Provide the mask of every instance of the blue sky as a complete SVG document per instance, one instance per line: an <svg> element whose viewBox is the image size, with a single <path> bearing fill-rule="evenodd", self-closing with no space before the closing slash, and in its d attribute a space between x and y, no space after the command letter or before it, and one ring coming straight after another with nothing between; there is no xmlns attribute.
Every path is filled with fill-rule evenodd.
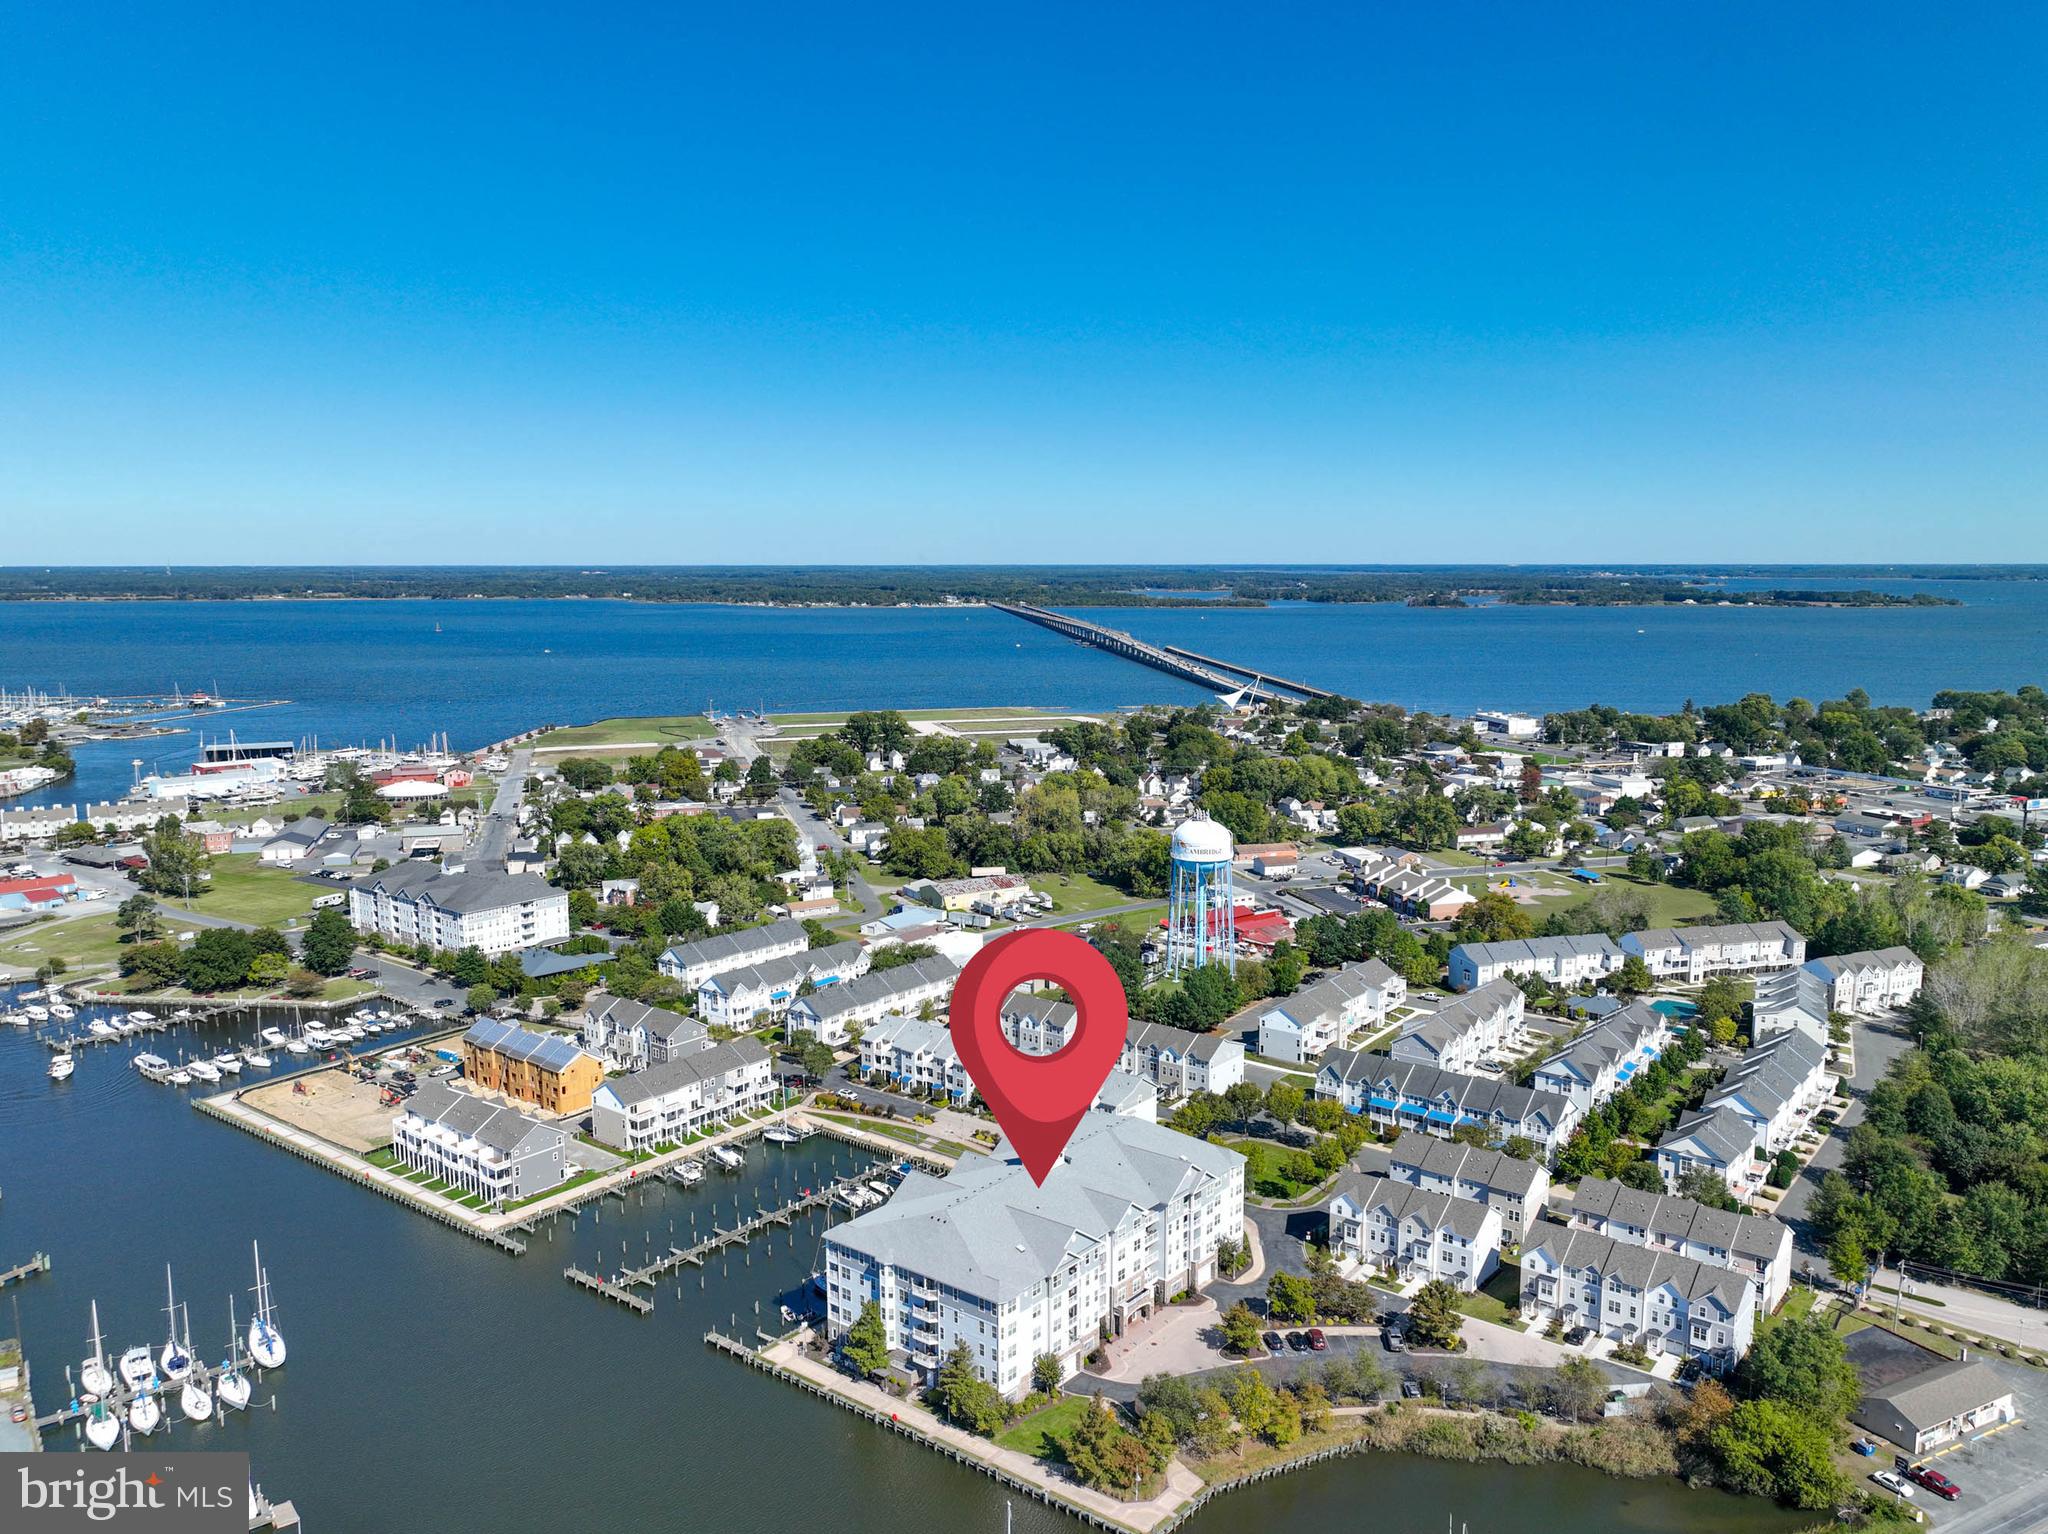
<svg viewBox="0 0 2048 1534"><path fill-rule="evenodd" d="M2048 12L2034 6L813 6L443 5L14 7L0 65L0 561L29 562L1088 560L2040 559L2048 556L2048 127L2037 107Z"/></svg>

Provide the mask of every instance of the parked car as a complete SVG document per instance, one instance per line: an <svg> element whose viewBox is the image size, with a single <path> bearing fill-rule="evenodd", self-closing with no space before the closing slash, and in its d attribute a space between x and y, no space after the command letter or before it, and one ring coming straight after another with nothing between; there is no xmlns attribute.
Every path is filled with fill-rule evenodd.
<svg viewBox="0 0 2048 1534"><path fill-rule="evenodd" d="M1268 1331L1263 1335L1262 1342L1268 1352L1277 1353L1284 1350L1284 1340L1279 1332L1273 1331Z"/></svg>
<svg viewBox="0 0 2048 1534"><path fill-rule="evenodd" d="M1866 1438L1853 1441L1851 1445L1852 1450L1859 1455L1866 1457L1873 1457L1877 1452L1877 1446L1875 1442Z"/></svg>
<svg viewBox="0 0 2048 1534"><path fill-rule="evenodd" d="M1423 1393L1421 1383L1413 1378L1403 1378L1401 1385L1401 1393L1404 1399L1413 1399L1420 1398Z"/></svg>
<svg viewBox="0 0 2048 1534"><path fill-rule="evenodd" d="M1905 1472L1907 1478L1922 1488L1927 1489L1946 1500L1955 1501L1961 1496L1960 1487L1944 1474L1930 1466L1914 1466Z"/></svg>
<svg viewBox="0 0 2048 1534"><path fill-rule="evenodd" d="M1286 1341L1289 1348L1295 1352L1308 1351L1310 1347L1310 1341L1303 1331L1292 1331L1287 1334Z"/></svg>
<svg viewBox="0 0 2048 1534"><path fill-rule="evenodd" d="M1572 1329L1565 1334L1564 1341L1566 1345L1576 1347L1586 1342L1592 1334L1590 1328L1583 1326L1579 1326Z"/></svg>
<svg viewBox="0 0 2048 1534"><path fill-rule="evenodd" d="M1407 1351L1407 1345L1400 1326L1390 1325L1383 1328L1382 1333L1383 1348L1388 1352L1398 1353Z"/></svg>
<svg viewBox="0 0 2048 1534"><path fill-rule="evenodd" d="M1902 1498L1910 1499L1914 1494L1914 1488L1903 1477L1892 1471L1882 1470L1871 1473L1870 1479L1880 1487Z"/></svg>
<svg viewBox="0 0 2048 1534"><path fill-rule="evenodd" d="M1325 1351L1328 1345L1326 1336L1322 1329L1318 1327L1310 1327L1307 1332L1307 1339L1310 1349L1314 1351Z"/></svg>

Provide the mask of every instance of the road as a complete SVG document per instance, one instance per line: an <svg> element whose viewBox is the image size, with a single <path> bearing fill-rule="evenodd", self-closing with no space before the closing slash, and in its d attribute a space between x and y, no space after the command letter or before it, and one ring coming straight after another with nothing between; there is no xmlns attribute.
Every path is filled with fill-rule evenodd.
<svg viewBox="0 0 2048 1534"><path fill-rule="evenodd" d="M1802 1251L1817 1252L1804 1215L1825 1174L1841 1165L1848 1131L1861 1121L1870 1089L1886 1074L1894 1060L1914 1046L1903 1021L1891 1016L1854 1022L1855 1070L1848 1084L1851 1101L1834 1130L1780 1202L1775 1215L1792 1225Z"/></svg>
<svg viewBox="0 0 2048 1534"><path fill-rule="evenodd" d="M491 808L478 830L472 849L473 858L481 864L502 870L518 827L518 817L533 756L531 748L520 748L512 753L507 773L500 781Z"/></svg>

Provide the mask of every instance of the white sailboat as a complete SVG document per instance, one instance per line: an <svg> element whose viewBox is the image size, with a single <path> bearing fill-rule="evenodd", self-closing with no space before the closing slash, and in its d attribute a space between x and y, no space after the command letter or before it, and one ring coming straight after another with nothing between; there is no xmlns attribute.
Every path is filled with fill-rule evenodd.
<svg viewBox="0 0 2048 1534"><path fill-rule="evenodd" d="M231 1294L229 1298L230 1310L229 1353L215 1379L215 1394L225 1407L238 1411L247 1408L252 1392L251 1383L240 1367L240 1341L233 1301Z"/></svg>
<svg viewBox="0 0 2048 1534"><path fill-rule="evenodd" d="M91 1305L92 1323L92 1353L82 1362L79 1376L82 1390L86 1393L104 1398L113 1392L115 1384L114 1377L106 1362L95 1298Z"/></svg>
<svg viewBox="0 0 2048 1534"><path fill-rule="evenodd" d="M194 1422L206 1421L214 1415L214 1395L202 1372L195 1368L184 1382L180 1397L180 1407L187 1419ZM186 1343L188 1355L190 1348L188 1316Z"/></svg>
<svg viewBox="0 0 2048 1534"><path fill-rule="evenodd" d="M153 1394L138 1394L131 1403L128 1414L129 1424L135 1433L143 1435L152 1434L161 1421L161 1409Z"/></svg>
<svg viewBox="0 0 2048 1534"><path fill-rule="evenodd" d="M73 1056L67 1048L52 1055L47 1074L52 1080L61 1081L69 1078L74 1073L75 1061Z"/></svg>
<svg viewBox="0 0 2048 1534"><path fill-rule="evenodd" d="M241 1058L246 1065L253 1068L268 1068L272 1063L272 1057L266 1052L252 1047L244 1050Z"/></svg>
<svg viewBox="0 0 2048 1534"><path fill-rule="evenodd" d="M118 1444L121 1434L121 1419L105 1400L94 1403L84 1425L85 1438L97 1450L112 1450Z"/></svg>
<svg viewBox="0 0 2048 1534"><path fill-rule="evenodd" d="M256 1281L254 1288L256 1300L256 1312L250 1323L247 1336L248 1351L255 1361L264 1368L280 1367L286 1360L286 1349L284 1340L275 1325L275 1314L266 1273L260 1261L260 1250L256 1242L252 1242Z"/></svg>
<svg viewBox="0 0 2048 1534"><path fill-rule="evenodd" d="M190 1351L181 1345L178 1334L179 1313L175 1297L170 1266L166 1264L168 1339L159 1356L161 1374L172 1384L181 1381L192 1371L193 1361Z"/></svg>
<svg viewBox="0 0 2048 1534"><path fill-rule="evenodd" d="M131 1390L139 1390L155 1376L155 1365L150 1349L146 1346L138 1346L128 1350L121 1356L117 1367L122 1382Z"/></svg>

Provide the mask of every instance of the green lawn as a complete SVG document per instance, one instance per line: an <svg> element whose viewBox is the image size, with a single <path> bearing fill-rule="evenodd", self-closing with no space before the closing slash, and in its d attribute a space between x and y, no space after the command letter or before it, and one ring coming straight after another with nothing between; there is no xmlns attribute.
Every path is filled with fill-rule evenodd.
<svg viewBox="0 0 2048 1534"><path fill-rule="evenodd" d="M255 925L277 925L309 916L318 888L300 881L290 870L262 865L259 853L239 853L214 856L209 865L211 880L193 902L193 909L205 914ZM168 897L165 901L172 922L184 902Z"/></svg>
<svg viewBox="0 0 2048 1534"><path fill-rule="evenodd" d="M565 748L630 746L645 742L678 743L689 740L708 740L716 734L714 727L702 715L621 717L549 731L533 743L533 748L542 751L557 751Z"/></svg>
<svg viewBox="0 0 2048 1534"><path fill-rule="evenodd" d="M929 1149L956 1158L966 1153L969 1147L927 1133L918 1128L887 1121L862 1119L830 1113L821 1113L816 1116L844 1127L868 1131L923 1149Z"/></svg>
<svg viewBox="0 0 2048 1534"><path fill-rule="evenodd" d="M207 817L226 825L245 826L257 819L268 819L273 825L282 824L287 811L300 818L312 814L330 815L339 808L342 796L338 793L324 793L296 796L271 805L224 806L208 810Z"/></svg>
<svg viewBox="0 0 2048 1534"><path fill-rule="evenodd" d="M999 1446L1024 1453L1036 1459L1050 1459L1060 1454L1057 1441L1072 1431L1093 1404L1089 1399L1079 1396L1066 1396L1037 1412L1023 1418L995 1436L994 1442Z"/></svg>
<svg viewBox="0 0 2048 1534"><path fill-rule="evenodd" d="M1048 874L1031 876L1032 887L1050 896L1055 902L1053 915L1080 915L1114 906L1129 904L1134 898L1131 894L1085 875Z"/></svg>
<svg viewBox="0 0 2048 1534"><path fill-rule="evenodd" d="M119 933L114 926L112 909L88 916L43 919L23 928L11 929L0 943L0 963L31 971L52 958L62 959L69 971L111 968L117 964L121 945Z"/></svg>
<svg viewBox="0 0 2048 1534"><path fill-rule="evenodd" d="M1517 1264L1502 1263L1476 1293L1461 1296L1457 1307L1460 1311L1477 1319L1503 1325L1513 1325L1517 1321L1520 1296L1520 1270Z"/></svg>
<svg viewBox="0 0 2048 1534"><path fill-rule="evenodd" d="M1319 1170L1313 1171L1309 1180L1303 1181L1296 1178L1285 1169L1286 1162L1300 1153L1264 1140L1223 1138L1222 1142L1246 1157L1246 1192L1263 1198L1287 1201L1301 1198L1328 1180Z"/></svg>
<svg viewBox="0 0 2048 1534"><path fill-rule="evenodd" d="M1650 896L1649 925L1653 927L1678 926L1713 920L1717 909L1713 895L1703 891L1641 880L1623 873L1602 869L1604 882L1644 891Z"/></svg>

